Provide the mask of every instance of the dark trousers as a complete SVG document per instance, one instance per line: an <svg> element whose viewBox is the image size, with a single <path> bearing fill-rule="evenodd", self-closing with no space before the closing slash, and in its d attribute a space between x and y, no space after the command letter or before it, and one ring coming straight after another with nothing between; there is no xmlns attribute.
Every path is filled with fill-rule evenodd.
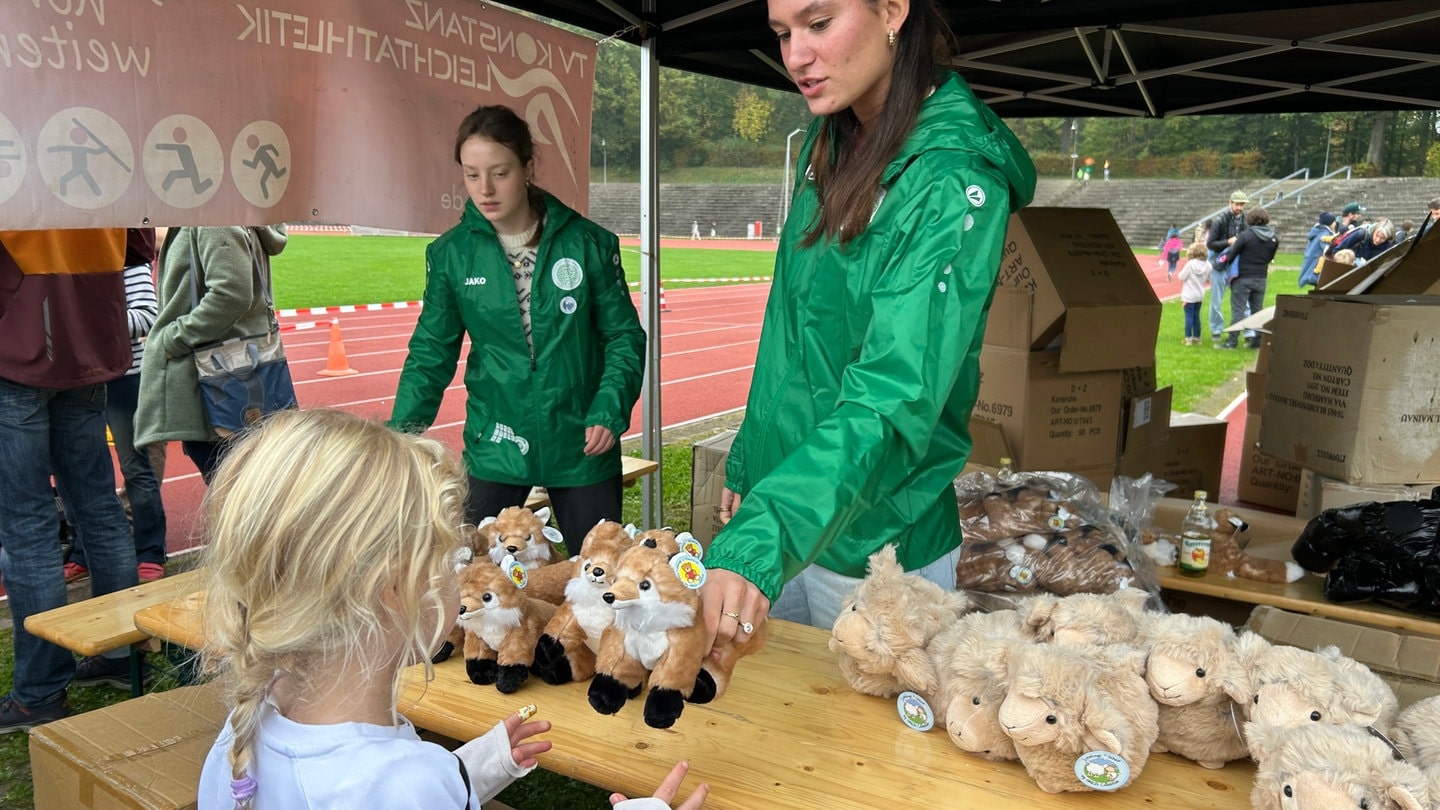
<svg viewBox="0 0 1440 810"><path fill-rule="evenodd" d="M210 485L216 469L222 461L232 443L224 438L213 442L195 441L187 440L182 442L182 450L192 461L199 471L206 486Z"/></svg>
<svg viewBox="0 0 1440 810"><path fill-rule="evenodd" d="M601 520L621 521L622 475L617 475L595 484L575 487L546 487L553 510L555 521L563 536L568 557L578 555L585 535ZM469 490L466 503L466 521L477 524L483 518L497 515L502 509L512 506L523 506L531 490L529 485L513 485L480 480L471 476L469 480Z"/></svg>

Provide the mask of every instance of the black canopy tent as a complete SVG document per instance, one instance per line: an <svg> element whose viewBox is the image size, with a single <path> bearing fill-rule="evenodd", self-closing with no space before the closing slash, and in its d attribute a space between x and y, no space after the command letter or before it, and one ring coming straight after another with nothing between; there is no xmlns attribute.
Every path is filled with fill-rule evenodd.
<svg viewBox="0 0 1440 810"><path fill-rule="evenodd" d="M1247 3L1207 4L1186 0L940 0L958 37L961 56L954 65L982 98L1004 117L1085 115L1159 117L1207 113L1228 114L1440 108L1440 3L1435 0L1253 0ZM641 265L642 317L649 336L642 406L642 453L660 459L659 240L655 217L659 188L655 151L659 65L765 86L793 90L768 27L766 0L511 0L515 7L641 46ZM643 485L643 523L662 525L659 472Z"/></svg>

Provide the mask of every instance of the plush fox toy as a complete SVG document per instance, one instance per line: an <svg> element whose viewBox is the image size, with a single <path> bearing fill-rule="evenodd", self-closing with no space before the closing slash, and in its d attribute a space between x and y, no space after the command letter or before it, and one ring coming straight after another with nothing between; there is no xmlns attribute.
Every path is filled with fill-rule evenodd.
<svg viewBox="0 0 1440 810"><path fill-rule="evenodd" d="M512 556L529 570L560 560L560 556L554 551L554 544L563 543L563 535L556 529L546 525L550 515L549 507L544 507L534 512L524 507L508 507L494 517L485 518L475 529L485 544L485 548L475 550L486 552L497 565L506 555Z"/></svg>
<svg viewBox="0 0 1440 810"><path fill-rule="evenodd" d="M602 599L613 582L616 566L622 553L636 544L631 532L616 522L601 521L586 536L582 543L577 572L564 587L564 601L547 624L536 646L534 673L548 683L555 684L587 680L595 674L596 655L604 629L615 623L616 611ZM536 577L567 565L569 561L536 570Z"/></svg>
<svg viewBox="0 0 1440 810"><path fill-rule="evenodd" d="M528 574L523 564L507 556L499 566L479 558L459 570L461 605L457 625L464 630L463 647L467 674L474 683L485 685L493 683L501 693L514 693L527 678L533 663L536 643L544 627L556 610L554 605L527 597L523 591Z"/></svg>
<svg viewBox="0 0 1440 810"><path fill-rule="evenodd" d="M601 714L616 714L628 699L638 696L649 672L649 689L644 711L645 724L655 728L670 728L682 713L684 700L702 704L714 699L728 684L735 662L763 647L767 630L763 623L744 644L726 651L714 671L703 671L706 631L699 618L701 604L698 588L704 582L704 568L697 557L684 552L671 556L662 549L639 544L620 556L613 583L602 598L615 610L614 624L606 628L601 638L595 676L589 690L589 702Z"/></svg>

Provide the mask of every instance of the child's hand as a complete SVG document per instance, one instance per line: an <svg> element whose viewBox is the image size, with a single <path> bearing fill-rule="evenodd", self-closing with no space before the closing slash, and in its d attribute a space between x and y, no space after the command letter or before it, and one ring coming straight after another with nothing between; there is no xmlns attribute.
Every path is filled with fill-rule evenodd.
<svg viewBox="0 0 1440 810"><path fill-rule="evenodd" d="M551 731L551 722L545 721L524 722L518 714L511 714L504 722L514 762L522 768L531 768L538 764L535 757L552 749L552 743L547 740L524 742L529 738Z"/></svg>
<svg viewBox="0 0 1440 810"><path fill-rule="evenodd" d="M653 798L658 799L668 804L673 800L688 771L688 762L680 761L672 769L653 794ZM674 808L674 810L700 810L708 794L708 784L702 782L682 804ZM615 793L609 797L612 807L629 800L623 794Z"/></svg>

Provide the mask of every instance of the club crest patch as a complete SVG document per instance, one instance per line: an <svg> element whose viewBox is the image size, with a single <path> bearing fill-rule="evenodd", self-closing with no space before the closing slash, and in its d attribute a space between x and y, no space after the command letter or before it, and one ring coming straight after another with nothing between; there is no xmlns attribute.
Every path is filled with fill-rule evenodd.
<svg viewBox="0 0 1440 810"><path fill-rule="evenodd" d="M985 203L987 198L984 190L977 185L971 185L966 188L965 193L967 198L972 205L976 207L982 207Z"/></svg>
<svg viewBox="0 0 1440 810"><path fill-rule="evenodd" d="M583 281L583 271L580 265L576 260L566 257L556 261L551 270L552 280L556 287L565 291L575 290Z"/></svg>

